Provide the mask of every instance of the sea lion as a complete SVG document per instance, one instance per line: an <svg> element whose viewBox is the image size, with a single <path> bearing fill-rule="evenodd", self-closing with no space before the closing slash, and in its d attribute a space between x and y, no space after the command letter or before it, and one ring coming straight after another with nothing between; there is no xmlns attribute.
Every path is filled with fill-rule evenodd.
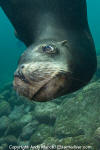
<svg viewBox="0 0 100 150"><path fill-rule="evenodd" d="M7 0L3 1L1 0L0 3L2 8L10 20L14 27L16 31L18 37L25 43L28 48L22 55L19 61L18 67L14 75L14 87L17 92L21 95L25 96L32 100L41 101L41 102L51 100L58 97L75 91L79 89L88 83L91 79L96 70L97 65L96 54L94 43L89 28L87 19L87 15L86 0L25 0Z"/></svg>

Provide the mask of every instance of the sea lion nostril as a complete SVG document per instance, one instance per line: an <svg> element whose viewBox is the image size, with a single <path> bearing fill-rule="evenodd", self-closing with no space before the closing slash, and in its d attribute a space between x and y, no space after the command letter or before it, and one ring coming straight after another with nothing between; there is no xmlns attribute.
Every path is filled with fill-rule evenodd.
<svg viewBox="0 0 100 150"><path fill-rule="evenodd" d="M22 74L20 70L17 70L14 74L15 77L21 77Z"/></svg>
<svg viewBox="0 0 100 150"><path fill-rule="evenodd" d="M21 64L20 69L22 69L26 66L22 65Z"/></svg>
<svg viewBox="0 0 100 150"><path fill-rule="evenodd" d="M15 77L19 77L19 72L17 70L14 74Z"/></svg>
<svg viewBox="0 0 100 150"><path fill-rule="evenodd" d="M29 83L29 82L25 77L23 73L22 74L21 70L17 70L14 74L14 77L16 77L27 83Z"/></svg>

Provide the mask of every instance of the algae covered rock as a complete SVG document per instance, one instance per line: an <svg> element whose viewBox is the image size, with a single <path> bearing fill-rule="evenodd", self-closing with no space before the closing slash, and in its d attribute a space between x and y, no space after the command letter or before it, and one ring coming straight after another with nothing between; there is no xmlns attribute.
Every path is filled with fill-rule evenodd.
<svg viewBox="0 0 100 150"><path fill-rule="evenodd" d="M4 147L0 146L0 150L3 150L3 148Z"/></svg>
<svg viewBox="0 0 100 150"><path fill-rule="evenodd" d="M0 115L1 113L0 120L0 145L2 150L8 150L7 144L20 145L36 145L40 144L51 145L68 145L72 146L77 145L90 146L94 147L89 150L99 150L100 148L100 81L98 77L98 80L90 83L82 89L74 93L69 95L62 98L59 98L57 102L55 101L43 103L30 103L23 100L23 104L18 104L18 106L16 102L14 106L14 101L16 101L16 97L17 96L12 96L8 98L9 102L4 100L7 95L7 93L2 91L3 95L1 94L0 109ZM11 110L11 105L13 99L13 106ZM4 148L4 144L6 144L6 148ZM18 101L22 99L20 97ZM11 97L11 101L9 100Z"/></svg>
<svg viewBox="0 0 100 150"><path fill-rule="evenodd" d="M7 129L10 124L10 119L6 116L2 116L0 119L0 136L2 136Z"/></svg>
<svg viewBox="0 0 100 150"><path fill-rule="evenodd" d="M23 128L22 124L18 121L12 121L8 127L5 133L6 137L8 135L13 135L17 137L19 137L21 132L22 132L22 128Z"/></svg>
<svg viewBox="0 0 100 150"><path fill-rule="evenodd" d="M71 142L73 146L74 145L87 146L91 146L92 148L92 142L91 138L89 138L83 135L78 136L74 137L73 137Z"/></svg>
<svg viewBox="0 0 100 150"><path fill-rule="evenodd" d="M29 140L31 135L36 131L39 123L37 123L39 122L35 120L33 121L31 122L33 123L29 123L25 126L24 127L22 130L22 132L20 138L23 140Z"/></svg>
<svg viewBox="0 0 100 150"><path fill-rule="evenodd" d="M7 143L9 145L17 145L17 138L13 135L8 135L10 136L6 136L4 139L5 143Z"/></svg>
<svg viewBox="0 0 100 150"><path fill-rule="evenodd" d="M18 119L19 120L24 114L24 105L16 106L16 104L12 111L9 115L9 118L12 120L17 120Z"/></svg>
<svg viewBox="0 0 100 150"><path fill-rule="evenodd" d="M7 100L10 104L12 108L12 109L16 106L17 106L21 107L19 106L23 105L23 99L17 95L16 94L14 90L12 93L13 94L9 96Z"/></svg>
<svg viewBox="0 0 100 150"><path fill-rule="evenodd" d="M5 98L4 97L0 92L0 101L4 101Z"/></svg>
<svg viewBox="0 0 100 150"><path fill-rule="evenodd" d="M3 143L5 144L2 144L0 148L2 149L0 150L8 150L8 146L7 143Z"/></svg>
<svg viewBox="0 0 100 150"><path fill-rule="evenodd" d="M45 142L45 145L51 145L49 146L54 145L55 145L56 149L57 147L57 145L61 145L64 146L68 145L72 145L72 137L63 138L59 139L55 136L56 137L48 137L48 138L44 140L43 145ZM60 148L59 147L59 149L60 149Z"/></svg>
<svg viewBox="0 0 100 150"><path fill-rule="evenodd" d="M55 132L58 138L76 137L83 136L84 136L91 139L91 137L93 137L94 132L100 124L100 87L100 80L96 82L94 82L92 83L87 86L81 90L77 92L76 96L72 98L68 99L66 98L62 104L61 103L61 107L55 123Z"/></svg>
<svg viewBox="0 0 100 150"><path fill-rule="evenodd" d="M28 147L29 145L29 141L18 141L18 145L20 146L24 146L23 147L24 150L24 147ZM26 148L26 149L27 149L28 148Z"/></svg>
<svg viewBox="0 0 100 150"><path fill-rule="evenodd" d="M31 137L30 141L30 145L37 145L43 143L44 140L48 138L48 137L53 135L53 128L47 125L43 124L41 124L37 129L37 130Z"/></svg>
<svg viewBox="0 0 100 150"><path fill-rule="evenodd" d="M95 134L94 134L96 139L100 141L100 127L98 127L95 132Z"/></svg>
<svg viewBox="0 0 100 150"><path fill-rule="evenodd" d="M59 105L56 104L52 102L47 102L45 103L41 103L37 104L34 111L35 111L35 116L37 120L41 123L45 123L50 125L51 123L51 125L54 124L55 120L56 120L56 116L58 112L59 109Z"/></svg>
<svg viewBox="0 0 100 150"><path fill-rule="evenodd" d="M93 138L94 142L94 146L96 150L100 149L100 127L99 127L95 130Z"/></svg>
<svg viewBox="0 0 100 150"><path fill-rule="evenodd" d="M9 97L11 97L13 89L13 86L11 82L10 82L6 84L5 84L1 90L0 88L0 92L5 99L8 100Z"/></svg>
<svg viewBox="0 0 100 150"><path fill-rule="evenodd" d="M32 113L30 112L26 114L21 117L19 121L23 126L31 122L33 118Z"/></svg>
<svg viewBox="0 0 100 150"><path fill-rule="evenodd" d="M50 146L53 145L54 147L52 148L56 148L57 144L60 144L60 140L55 137L51 137L49 136L48 138L43 141L42 145Z"/></svg>
<svg viewBox="0 0 100 150"><path fill-rule="evenodd" d="M9 103L6 101L1 101L0 104L0 116L7 115L11 112L11 108Z"/></svg>

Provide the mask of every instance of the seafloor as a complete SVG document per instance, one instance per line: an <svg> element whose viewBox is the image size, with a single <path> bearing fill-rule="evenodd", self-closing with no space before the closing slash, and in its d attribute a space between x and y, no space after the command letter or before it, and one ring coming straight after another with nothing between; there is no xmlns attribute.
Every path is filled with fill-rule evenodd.
<svg viewBox="0 0 100 150"><path fill-rule="evenodd" d="M14 91L11 83L9 83L2 88L0 92L0 150L19 149L25 148L24 146L27 146L26 149L29 150L32 144L34 150L36 145L41 146L41 149L45 150L46 149L58 149L75 150L79 149L84 150L100 150L100 56L98 56L98 67L97 71L92 80L89 84L82 89L74 93L64 97L48 102L43 103L33 102L29 101L22 97L19 97ZM41 144L45 146L43 148Z"/></svg>

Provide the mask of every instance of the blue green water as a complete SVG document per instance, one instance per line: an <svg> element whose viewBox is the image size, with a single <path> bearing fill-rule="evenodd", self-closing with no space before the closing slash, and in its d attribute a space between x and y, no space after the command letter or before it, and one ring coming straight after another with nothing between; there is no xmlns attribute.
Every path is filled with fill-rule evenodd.
<svg viewBox="0 0 100 150"><path fill-rule="evenodd" d="M14 29L9 21L3 12L1 8L0 10L0 86L1 86L5 83L12 80L13 78L13 73L16 68L18 58L25 48L24 44L23 44L17 40L14 34ZM100 28L100 19L99 21L100 15L100 1L98 0L87 0L88 8L88 19L92 34L95 42L96 50L98 51L100 47Z"/></svg>
<svg viewBox="0 0 100 150"><path fill-rule="evenodd" d="M14 32L15 32L13 27L6 16L2 10L1 8L0 11L0 85L2 85L2 84L12 80L13 76L13 73L16 68L17 62L18 59L21 54L25 48L24 44L22 43L17 39L16 38L14 34Z"/></svg>

